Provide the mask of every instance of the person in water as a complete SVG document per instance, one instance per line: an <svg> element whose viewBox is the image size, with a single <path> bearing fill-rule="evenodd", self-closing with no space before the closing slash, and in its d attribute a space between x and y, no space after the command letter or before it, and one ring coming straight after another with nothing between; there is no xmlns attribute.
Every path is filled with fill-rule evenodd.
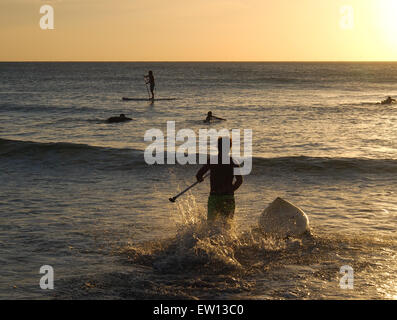
<svg viewBox="0 0 397 320"><path fill-rule="evenodd" d="M212 119L213 120L217 120L226 121L226 119L221 118L217 117L212 114L212 111L209 111L205 120L204 119L204 123L210 123Z"/></svg>
<svg viewBox="0 0 397 320"><path fill-rule="evenodd" d="M121 115L118 117L111 117L106 120L109 123L116 123L130 121L133 119L127 117L123 114L119 114Z"/></svg>
<svg viewBox="0 0 397 320"><path fill-rule="evenodd" d="M234 161L230 155L230 148L231 140L227 137L222 137L218 139L218 164L211 164L209 159L205 165L197 172L196 177L199 182L203 182L204 178L203 177L207 171L210 171L210 194L208 200L208 206L207 221L213 221L221 219L223 221L230 221L233 219L235 210L235 202L234 193L243 184L243 179L241 175L234 175L234 169L240 166ZM222 155L227 153L230 160L228 164L222 164Z"/></svg>
<svg viewBox="0 0 397 320"><path fill-rule="evenodd" d="M397 99L394 99L389 96L386 100L382 101L382 104L391 104L397 101L395 100Z"/></svg>
<svg viewBox="0 0 397 320"><path fill-rule="evenodd" d="M154 72L150 71L149 70L148 75L144 76L146 85L147 84L150 84L150 88L151 96L152 94L151 100L154 100L154 96L155 82L154 78L153 73Z"/></svg>

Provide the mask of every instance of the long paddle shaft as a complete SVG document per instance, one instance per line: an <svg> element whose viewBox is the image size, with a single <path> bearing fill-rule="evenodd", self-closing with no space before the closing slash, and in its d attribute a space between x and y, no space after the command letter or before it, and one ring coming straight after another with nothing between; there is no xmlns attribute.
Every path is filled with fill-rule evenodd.
<svg viewBox="0 0 397 320"><path fill-rule="evenodd" d="M191 189L199 183L201 182L198 181L196 182L177 195L171 198L169 198L169 201L174 203L175 202L177 201L175 200ZM210 175L208 174L203 177L203 179L204 179Z"/></svg>

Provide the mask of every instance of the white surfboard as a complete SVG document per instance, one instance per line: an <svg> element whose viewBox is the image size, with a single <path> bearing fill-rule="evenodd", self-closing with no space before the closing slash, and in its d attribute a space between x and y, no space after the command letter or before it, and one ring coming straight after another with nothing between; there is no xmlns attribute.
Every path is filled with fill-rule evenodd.
<svg viewBox="0 0 397 320"><path fill-rule="evenodd" d="M309 220L304 211L291 203L281 198L277 198L263 212L259 219L259 226L263 232L282 237L291 236L299 236L310 230L309 229Z"/></svg>

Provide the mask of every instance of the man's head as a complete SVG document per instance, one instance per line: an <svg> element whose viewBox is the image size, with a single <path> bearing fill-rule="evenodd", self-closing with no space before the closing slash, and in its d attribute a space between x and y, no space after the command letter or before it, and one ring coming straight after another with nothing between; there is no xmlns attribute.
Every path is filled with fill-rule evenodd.
<svg viewBox="0 0 397 320"><path fill-rule="evenodd" d="M232 142L231 138L227 137L222 137L218 138L218 157L222 157L224 155L225 157L229 155Z"/></svg>
<svg viewBox="0 0 397 320"><path fill-rule="evenodd" d="M151 70L147 73L149 73L149 75L153 75L153 72Z"/></svg>
<svg viewBox="0 0 397 320"><path fill-rule="evenodd" d="M212 115L212 111L209 111L207 114L207 116L211 117Z"/></svg>
<svg viewBox="0 0 397 320"><path fill-rule="evenodd" d="M120 118L125 118L125 115L124 114L120 114Z"/></svg>

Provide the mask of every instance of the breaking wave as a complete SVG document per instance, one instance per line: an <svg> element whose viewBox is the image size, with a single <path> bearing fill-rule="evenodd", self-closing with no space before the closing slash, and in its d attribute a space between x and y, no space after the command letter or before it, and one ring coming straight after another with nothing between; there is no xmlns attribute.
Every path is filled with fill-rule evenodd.
<svg viewBox="0 0 397 320"><path fill-rule="evenodd" d="M50 143L45 143L0 139L0 157L4 159L35 160L59 162L65 165L69 165L88 164L94 167L98 164L107 163L106 170L123 170L131 169L131 165L136 166L146 166L144 159L142 150L109 148L92 146L85 144L63 143L64 142ZM306 173L339 175L342 179L347 173L368 174L392 174L397 173L397 160L391 159L349 158L338 158L295 156L288 157L269 158L253 157L253 170L252 174L268 174L292 172L297 173L301 172Z"/></svg>

